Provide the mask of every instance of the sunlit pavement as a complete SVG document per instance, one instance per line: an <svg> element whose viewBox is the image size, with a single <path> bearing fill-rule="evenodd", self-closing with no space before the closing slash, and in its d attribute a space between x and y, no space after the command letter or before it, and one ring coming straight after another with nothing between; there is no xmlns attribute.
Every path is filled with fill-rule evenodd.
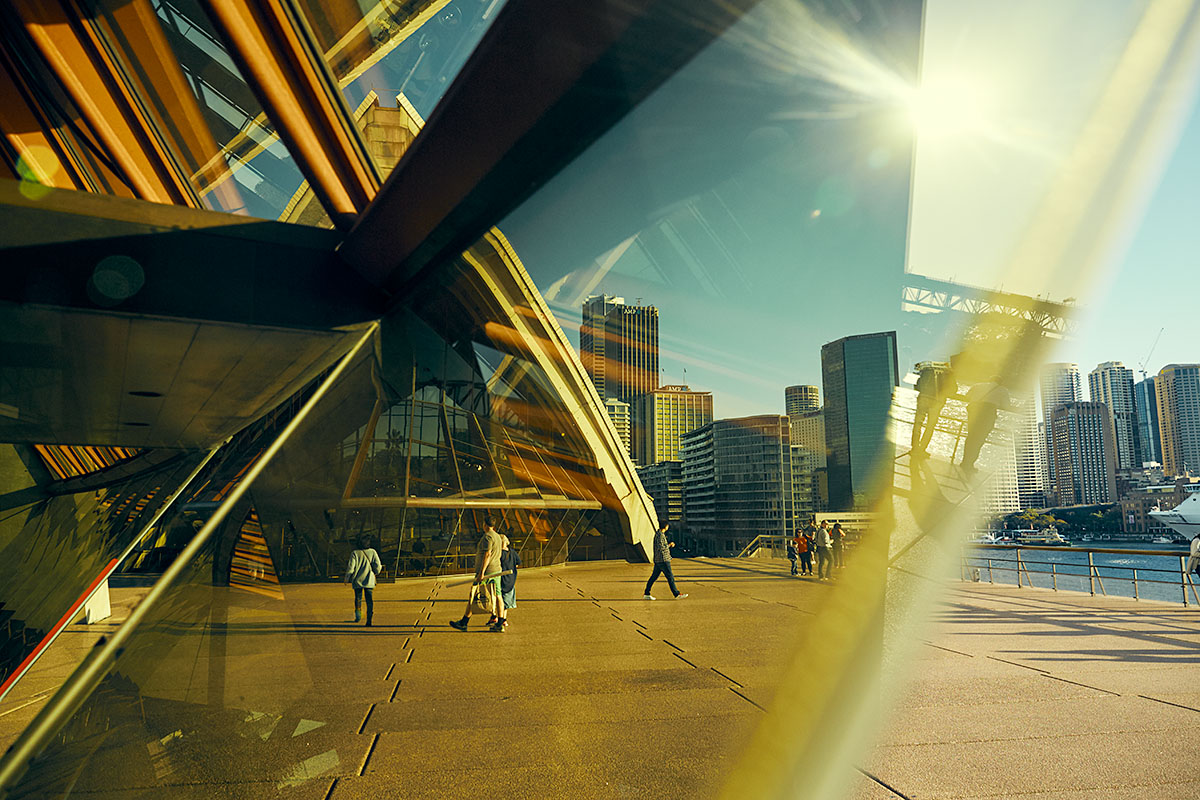
<svg viewBox="0 0 1200 800"><path fill-rule="evenodd" d="M947 602L941 605L933 640L922 645L909 689L880 745L866 760L865 769L905 796L911 798L1131 798L1165 800L1200 797L1200 780L1194 767L1200 748L1200 609L1168 604L1037 589L955 583Z"/></svg>
<svg viewBox="0 0 1200 800"><path fill-rule="evenodd" d="M341 585L286 585L286 599L231 603L219 637L206 631L177 637L146 685L133 723L110 728L74 786L83 797L273 797L324 798L443 797L702 798L714 796L773 694L796 629L827 585L786 575L787 562L768 559L677 560L674 565L687 599L675 601L661 579L652 602L640 599L649 567L614 562L578 564L521 573L509 633L487 633L477 619L465 635L446 625L461 614L467 588L422 580L379 586L374 628L352 624L351 592ZM1192 767L1200 727L1200 610L1047 591L955 583L938 611L939 627L919 649L910 689L879 744L864 757L855 800L901 797L1195 798L1200 792Z"/></svg>

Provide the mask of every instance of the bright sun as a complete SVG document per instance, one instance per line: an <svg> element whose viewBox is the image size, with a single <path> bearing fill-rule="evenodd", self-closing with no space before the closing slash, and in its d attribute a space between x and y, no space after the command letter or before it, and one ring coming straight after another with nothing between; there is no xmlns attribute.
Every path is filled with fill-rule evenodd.
<svg viewBox="0 0 1200 800"><path fill-rule="evenodd" d="M986 104L982 88L976 84L963 80L933 80L924 82L912 91L907 100L909 118L918 136L927 139L944 139L982 132L986 124Z"/></svg>

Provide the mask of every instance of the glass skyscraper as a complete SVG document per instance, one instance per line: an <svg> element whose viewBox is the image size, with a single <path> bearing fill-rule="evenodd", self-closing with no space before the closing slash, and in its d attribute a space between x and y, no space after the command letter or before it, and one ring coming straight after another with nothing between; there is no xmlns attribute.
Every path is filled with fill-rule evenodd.
<svg viewBox="0 0 1200 800"><path fill-rule="evenodd" d="M827 455L829 511L866 509L874 499L876 487L890 485L892 449L887 433L893 390L899 383L896 335L893 331L850 336L825 344L821 350L824 408L825 440Z"/></svg>
<svg viewBox="0 0 1200 800"><path fill-rule="evenodd" d="M1149 376L1134 385L1134 395L1136 410L1137 434L1140 454L1143 462L1153 462L1162 463L1161 440L1160 436L1157 399L1155 387L1156 376Z"/></svg>

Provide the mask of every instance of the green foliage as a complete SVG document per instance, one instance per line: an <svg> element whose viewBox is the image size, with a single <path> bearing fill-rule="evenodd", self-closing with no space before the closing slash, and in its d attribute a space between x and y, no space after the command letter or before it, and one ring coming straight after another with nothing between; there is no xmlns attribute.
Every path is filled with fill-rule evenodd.
<svg viewBox="0 0 1200 800"><path fill-rule="evenodd" d="M1121 531L1121 512L1118 504L1051 509L1052 513L1043 513L1032 510L1007 515L1004 519L1007 529L1044 529L1055 525L1063 534L1071 531L1084 532L1115 533Z"/></svg>

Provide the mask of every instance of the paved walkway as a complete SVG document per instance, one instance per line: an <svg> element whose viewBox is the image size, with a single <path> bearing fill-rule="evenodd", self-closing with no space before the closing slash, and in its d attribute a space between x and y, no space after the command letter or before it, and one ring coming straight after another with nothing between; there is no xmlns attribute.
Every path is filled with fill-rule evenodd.
<svg viewBox="0 0 1200 800"><path fill-rule="evenodd" d="M1028 798L1032 800L1089 800L1096 798L1195 800L1200 794L1200 610L1176 605L1047 590L957 583L938 613L938 629L915 663L910 687L880 745L866 760L867 769L908 798Z"/></svg>
<svg viewBox="0 0 1200 800"><path fill-rule="evenodd" d="M104 720L99 749L77 777L75 792L98 797L287 797L339 800L354 798L500 796L512 798L700 798L713 796L774 692L796 623L830 586L786 576L786 561L678 560L675 565L688 599L674 602L661 582L654 603L640 599L648 567L606 562L522 572L510 633L454 632L445 622L460 615L466 588L412 580L377 589L376 628L349 625L350 591L339 585L286 586L284 602L214 590L214 615L201 627L164 625L152 668L138 678L141 694L122 696L120 684L96 718ZM911 691L880 745L866 756L857 800L905 797L1200 797L1194 766L1200 732L1200 611L1026 589L955 584L932 641L921 646Z"/></svg>

